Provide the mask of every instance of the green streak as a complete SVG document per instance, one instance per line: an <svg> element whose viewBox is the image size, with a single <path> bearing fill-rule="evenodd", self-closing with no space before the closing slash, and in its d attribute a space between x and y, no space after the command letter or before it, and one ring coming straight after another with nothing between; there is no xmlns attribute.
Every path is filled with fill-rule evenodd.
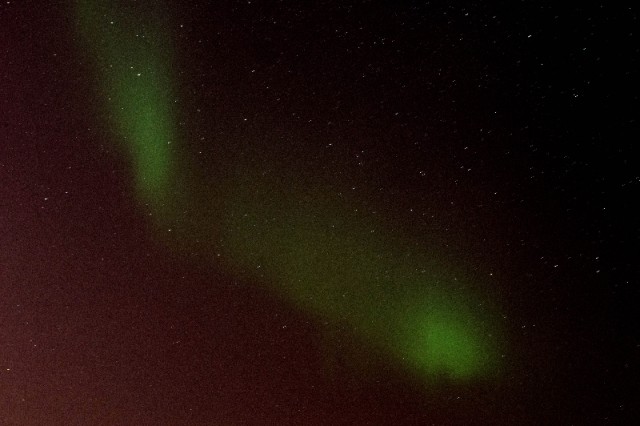
<svg viewBox="0 0 640 426"><path fill-rule="evenodd" d="M77 0L76 7L80 30L92 54L104 93L107 115L132 163L137 194L142 203L151 207L159 233L170 224L183 245L222 262L230 272L266 285L319 322L346 329L373 347L380 348L404 367L429 380L445 377L449 380L466 381L494 377L499 373L500 335L491 301L474 291L473 277L468 277L421 240L391 229L384 219L364 212L359 201L344 199L328 188L311 189L290 172L275 165L270 179L232 162L225 166L237 171L217 180L215 185L206 177L194 178L193 166L178 170L177 158L189 158L190 153L176 150L176 120L172 110L171 45L168 41L168 32L162 28L162 14L139 5L129 12L107 0ZM177 205L191 212L187 215L178 212Z"/></svg>
<svg viewBox="0 0 640 426"><path fill-rule="evenodd" d="M171 186L172 162L171 143L176 141L175 122L171 106L171 88L170 61L167 55L171 50L165 33L155 19L159 12L138 6L135 10L127 12L115 2L96 0L79 0L75 2L79 28L92 54L94 65L102 83L102 90L106 99L105 108L110 122L117 130L117 135L128 151L135 170L135 182L138 195L146 203L150 204L156 209L162 209L167 199L168 191Z"/></svg>
<svg viewBox="0 0 640 426"><path fill-rule="evenodd" d="M229 267L237 273L271 284L272 288L300 308L324 321L354 333L374 346L383 346L387 352L424 377L462 381L493 377L499 374L497 328L491 303L473 291L471 281L424 247L411 244L410 238L388 231L385 223L372 215L356 212L353 206L359 204L330 196L328 189L314 192L289 184L286 195L272 198L290 179L266 184L265 178L248 177L252 186L230 185L235 194L228 196L229 213L223 223L223 241L230 259ZM243 174L245 179L252 174L246 170Z"/></svg>

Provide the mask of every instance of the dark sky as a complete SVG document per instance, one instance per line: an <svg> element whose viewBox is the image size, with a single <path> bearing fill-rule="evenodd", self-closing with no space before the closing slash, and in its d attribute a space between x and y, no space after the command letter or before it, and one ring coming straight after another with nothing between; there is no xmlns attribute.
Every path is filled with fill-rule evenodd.
<svg viewBox="0 0 640 426"><path fill-rule="evenodd" d="M191 202L169 219L183 236L161 235L134 186L135 170L105 105L109 89L98 71L105 63L86 47L101 40L83 40L73 4L19 1L0 3L0 424L55 424L343 424L398 425L633 424L639 420L638 246L640 173L637 154L638 68L637 7L588 3L568 8L554 2L334 1L310 2L170 2L152 10L143 2L114 1L114 7L150 38L160 29L169 42L176 130L184 179L175 185ZM249 194L232 175L272 176L276 186L247 179L247 186L258 186L255 212L279 212L272 204L297 205L299 197L324 197L373 210L398 248L426 244L441 264L482 281L475 290L494 302L509 354L498 377L462 383L447 377L432 382L407 370L394 356L346 325L361 320L328 321L256 275L243 272L251 258L231 248L217 261L219 222L226 219L218 200L238 208L227 194ZM356 236L363 219L320 208L305 198L306 218L344 220ZM256 236L256 252L274 241ZM386 289L383 297L398 301L397 292Z"/></svg>

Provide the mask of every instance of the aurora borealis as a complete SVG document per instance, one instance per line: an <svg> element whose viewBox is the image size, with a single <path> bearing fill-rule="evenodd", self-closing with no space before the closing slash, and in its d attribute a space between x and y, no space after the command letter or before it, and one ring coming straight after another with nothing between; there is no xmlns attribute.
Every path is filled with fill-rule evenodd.
<svg viewBox="0 0 640 426"><path fill-rule="evenodd" d="M171 59L171 46L162 31L152 28L160 24L153 22L153 13L146 23L152 27L141 31L145 23L140 21L141 17L128 13L126 9L105 2L93 1L77 1L76 5L80 35L93 53L99 72L97 77L105 94L105 108L111 124L117 128L135 169L135 187L143 202L150 202L156 211L160 210L171 184L172 172L171 143L177 139L175 128L175 118L172 114L171 97L172 92Z"/></svg>
<svg viewBox="0 0 640 426"><path fill-rule="evenodd" d="M632 146L637 98L628 88L637 75L637 56L633 52L635 10L612 6L569 8L560 5L428 2L218 2L69 0L61 3L5 2L0 13L0 424L443 425L634 424L633 376L637 369L637 208L632 201L638 182Z"/></svg>
<svg viewBox="0 0 640 426"><path fill-rule="evenodd" d="M118 136L125 142L131 160L141 204L150 204L152 216L160 218L156 225L163 230L177 219L165 213L166 207L185 203L218 229L212 235L190 223L193 235L205 240L220 236L219 240L206 245L212 258L213 250L222 252L231 269L243 271L247 277L266 282L289 301L320 320L345 323L370 345L380 345L397 358L426 376L425 380L439 375L458 380L495 376L499 358L507 349L498 347L493 336L501 336L487 304L481 309L471 309L475 297L437 261L438 254L421 247L409 248L402 236L393 236L386 231L384 221L369 216L353 217L349 212L361 208L356 202L331 199L328 190L305 191L294 184L296 178L287 171L274 171L282 177L275 183L248 171L222 182L191 182L177 177L178 154L181 144L175 134L171 109L172 82L165 78L171 72L160 56L173 56L166 42L162 52L157 44L167 38L161 28L147 27L134 16L147 16L142 12L121 12L115 4L88 1L79 3L78 14L88 42L99 40L94 46L97 68L104 71L104 93L113 93L105 104L119 130ZM210 187L217 184L227 189L205 201L197 199L188 193L194 185ZM209 218L209 204L219 212ZM144 37L134 32L145 27ZM175 238L194 238L179 235Z"/></svg>

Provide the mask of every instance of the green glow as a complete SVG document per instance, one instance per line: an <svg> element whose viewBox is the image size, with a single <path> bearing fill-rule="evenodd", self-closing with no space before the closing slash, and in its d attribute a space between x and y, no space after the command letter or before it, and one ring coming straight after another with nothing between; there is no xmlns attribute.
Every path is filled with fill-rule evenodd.
<svg viewBox="0 0 640 426"><path fill-rule="evenodd" d="M425 363L431 368L436 369L450 370L455 376L466 376L473 372L476 368L478 353L477 343L464 325L453 320L436 318L432 318L425 323L424 359Z"/></svg>
<svg viewBox="0 0 640 426"><path fill-rule="evenodd" d="M138 197L152 208L158 235L165 235L170 223L178 239L193 251L198 238L200 253L215 260L235 274L266 285L322 323L345 327L373 347L380 348L406 368L431 381L444 376L459 382L495 376L499 369L498 329L493 318L495 311L485 298L474 296L470 279L422 242L391 229L384 219L364 212L360 200L340 198L329 188L310 188L288 170L277 170L268 177L230 161L231 172L216 180L195 176L194 166L179 167L177 158L190 158L177 142L176 121L172 109L171 48L166 31L151 14L141 13L139 4L134 13L126 13L114 2L81 0L76 2L80 30L90 48L103 86L105 109L132 163ZM177 205L190 214L178 214Z"/></svg>
<svg viewBox="0 0 640 426"><path fill-rule="evenodd" d="M171 81L169 60L166 56L170 50L165 33L153 19L153 11L136 10L133 14L122 11L113 2L100 0L78 0L76 4L79 26L93 54L94 64L103 83L102 90L106 99L106 110L111 122L118 132L119 139L124 142L134 167L137 191L142 200L157 209L161 209L171 185L172 164L171 143L176 141L175 122L171 109Z"/></svg>
<svg viewBox="0 0 640 426"><path fill-rule="evenodd" d="M471 315L465 314L466 306L462 304L447 309L446 305L436 307L422 316L417 317L420 321L416 326L414 345L408 352L410 361L419 369L430 375L440 376L444 375L459 380L467 379L476 376L491 376L496 374L497 370L496 361L492 359L492 352L496 350L494 340L489 331L479 326L477 320Z"/></svg>
<svg viewBox="0 0 640 426"><path fill-rule="evenodd" d="M130 143L136 169L137 185L140 192L149 201L163 193L170 183L171 158L169 148L175 133L170 127L172 120L167 107L167 100L157 87L157 82L155 78L138 78L119 88L115 96L121 106L116 112L116 117L124 135Z"/></svg>
<svg viewBox="0 0 640 426"><path fill-rule="evenodd" d="M355 331L362 338L374 345L384 345L387 351L405 362L406 366L431 379L446 377L458 381L495 376L498 372L496 328L491 319L491 310L477 304L484 299L465 288L463 275L458 273L459 278L424 247L412 247L407 240L386 230L385 224L373 216L354 212L353 201L346 202L329 196L329 191L312 192L290 185L286 194L275 200L270 198L282 184L278 182L266 184L265 179L251 178L252 186L233 185L234 195L229 203L229 214L223 224L223 241L232 260L230 267L255 279L269 282L273 288L305 311L316 315L319 321L329 321ZM247 171L242 175L246 178L252 174Z"/></svg>

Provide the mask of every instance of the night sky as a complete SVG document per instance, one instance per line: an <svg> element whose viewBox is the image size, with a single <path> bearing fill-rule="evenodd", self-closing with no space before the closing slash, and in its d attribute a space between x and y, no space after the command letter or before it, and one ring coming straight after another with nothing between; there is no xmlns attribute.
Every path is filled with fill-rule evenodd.
<svg viewBox="0 0 640 426"><path fill-rule="evenodd" d="M0 3L0 424L5 425L542 425L632 425L640 421L639 208L640 171L637 144L639 47L637 6L588 3L568 8L551 1L320 1L316 2L71 0L55 2L13 0Z"/></svg>

